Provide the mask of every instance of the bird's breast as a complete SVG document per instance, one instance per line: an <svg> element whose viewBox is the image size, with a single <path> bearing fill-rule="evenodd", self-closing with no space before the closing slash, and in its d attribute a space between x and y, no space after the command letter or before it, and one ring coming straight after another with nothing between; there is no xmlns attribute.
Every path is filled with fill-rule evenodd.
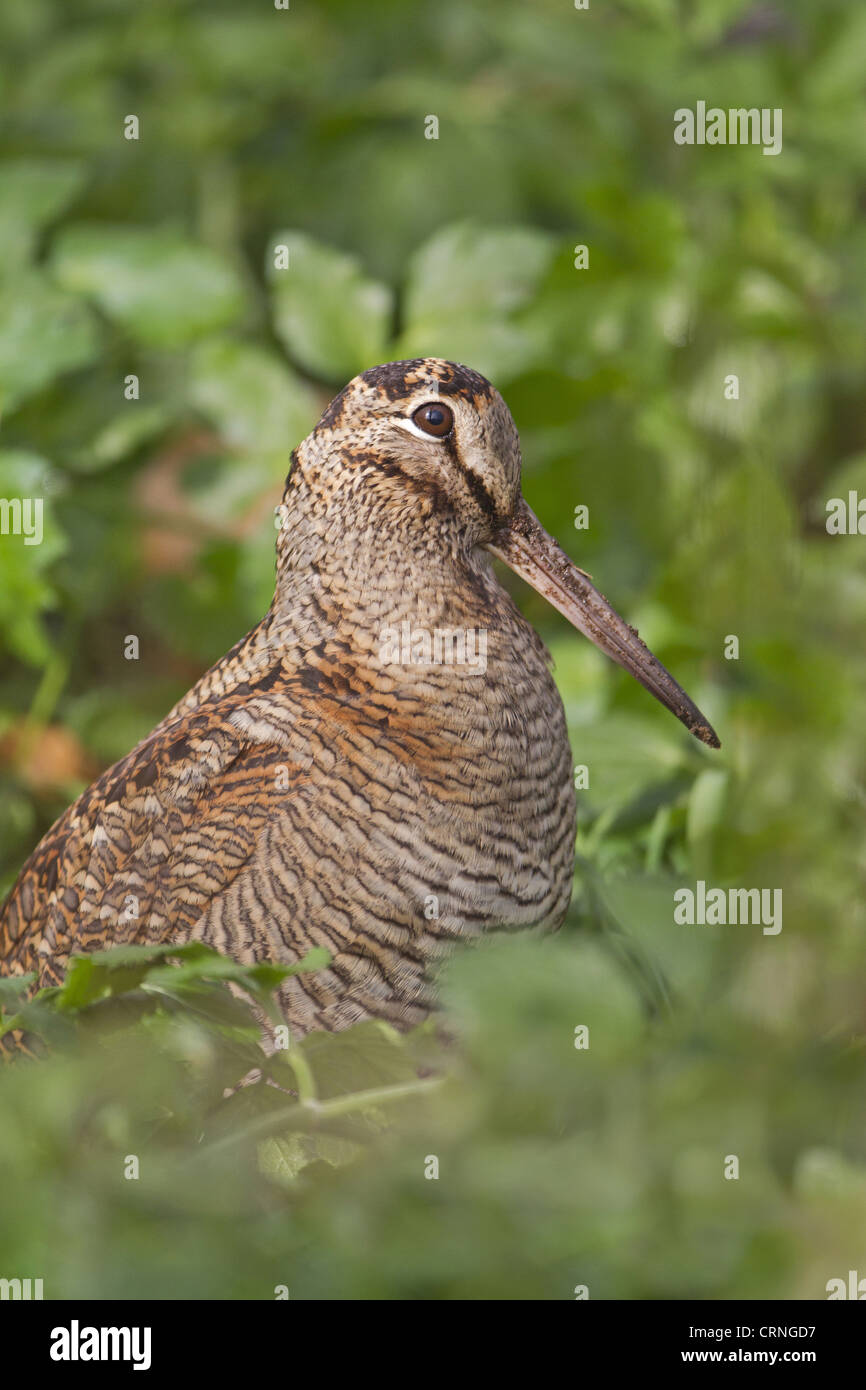
<svg viewBox="0 0 866 1390"><path fill-rule="evenodd" d="M422 634L408 625L385 635L392 646L364 659L353 653L320 654L297 681L311 713L312 764L321 770L320 793L332 824L348 824L362 868L402 885L416 913L427 914L425 930L446 938L492 928L559 924L568 903L573 866L574 812L571 759L563 708L540 641L512 622L467 636L452 631Z"/></svg>

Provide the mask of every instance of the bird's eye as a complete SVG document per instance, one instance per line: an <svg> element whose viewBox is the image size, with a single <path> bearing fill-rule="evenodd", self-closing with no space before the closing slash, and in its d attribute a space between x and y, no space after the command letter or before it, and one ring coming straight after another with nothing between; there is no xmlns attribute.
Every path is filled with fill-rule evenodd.
<svg viewBox="0 0 866 1390"><path fill-rule="evenodd" d="M416 426L426 433L433 437L442 439L451 433L454 423L453 413L449 407L438 402L430 402L422 405L415 410L412 416L412 420Z"/></svg>

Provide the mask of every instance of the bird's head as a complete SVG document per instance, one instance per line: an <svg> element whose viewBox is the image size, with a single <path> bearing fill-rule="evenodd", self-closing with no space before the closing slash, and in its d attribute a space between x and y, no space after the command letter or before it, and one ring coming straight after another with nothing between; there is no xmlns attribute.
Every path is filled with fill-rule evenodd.
<svg viewBox="0 0 866 1390"><path fill-rule="evenodd" d="M705 743L716 748L720 742L706 719L641 640L541 525L522 497L520 485L521 462L518 433L507 405L489 381L469 368L436 357L395 362L370 369L353 379L329 405L312 434L297 450L295 480L313 488L327 514L356 505L368 528L382 527L382 534L406 523L441 534L444 527L465 547L482 548L508 565L619 665L626 669Z"/></svg>
<svg viewBox="0 0 866 1390"><path fill-rule="evenodd" d="M355 500L376 509L382 522L398 524L406 518L449 524L468 545L487 544L513 512L520 496L520 451L516 428L505 401L486 379L470 369L441 359L430 358L396 362L371 369L354 378L327 408L313 433L299 451L299 462L309 480L324 488L350 489Z"/></svg>

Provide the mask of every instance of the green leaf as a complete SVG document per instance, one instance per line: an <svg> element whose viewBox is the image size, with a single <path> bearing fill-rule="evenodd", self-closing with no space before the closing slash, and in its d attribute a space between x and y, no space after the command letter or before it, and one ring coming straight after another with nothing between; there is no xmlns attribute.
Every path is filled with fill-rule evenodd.
<svg viewBox="0 0 866 1390"><path fill-rule="evenodd" d="M218 429L225 442L234 449L283 460L287 471L289 452L310 430L321 412L321 406L315 393L276 355L262 348L224 337L205 341L196 349L191 364L190 398L199 411Z"/></svg>
<svg viewBox="0 0 866 1390"><path fill-rule="evenodd" d="M4 1017L0 1023L0 1037L18 1031L38 1037L50 1045L65 1046L70 1044L74 1037L74 1028L70 1021L56 1010L47 1008L40 1002L32 1001L23 1004L17 1013Z"/></svg>
<svg viewBox="0 0 866 1390"><path fill-rule="evenodd" d="M327 948L317 947L309 950L301 960L287 967L288 973L292 975L311 972L325 968L329 965L332 958Z"/></svg>
<svg viewBox="0 0 866 1390"><path fill-rule="evenodd" d="M695 780L689 799L687 818L687 836L691 846L697 846L719 831L723 826L729 785L729 774L725 768L703 770Z"/></svg>
<svg viewBox="0 0 866 1390"><path fill-rule="evenodd" d="M11 1006L16 1008L20 1002L21 995L27 992L36 979L35 973L31 972L25 975L10 977L0 977L0 1011Z"/></svg>
<svg viewBox="0 0 866 1390"><path fill-rule="evenodd" d="M244 308L242 284L229 262L208 247L195 244L171 229L94 225L76 225L64 231L55 242L51 266L58 283L67 290L92 297L102 310L144 345L162 348L181 347L236 320Z"/></svg>
<svg viewBox="0 0 866 1390"><path fill-rule="evenodd" d="M152 967L147 974L146 985L157 989L168 987L175 993L189 986L196 987L215 980L231 981L243 984L251 983L258 985L249 972L257 967L246 967L225 957L216 956L212 958L188 960L178 965L168 963ZM272 967L277 973L277 982L286 976L279 967Z"/></svg>
<svg viewBox="0 0 866 1390"><path fill-rule="evenodd" d="M114 464L127 457L156 436L163 432L172 421L172 412L162 404L144 405L138 402L131 402L111 416L88 445L71 455L71 463L77 473L85 474L97 472Z"/></svg>
<svg viewBox="0 0 866 1390"><path fill-rule="evenodd" d="M0 496L11 504L17 500L22 505L21 524L25 524L24 502L30 502L30 535L10 533L0 537L0 627L5 645L23 660L40 667L51 659L52 649L41 620L43 613L54 607L57 598L48 573L67 547L67 541L57 522L54 500L63 482L44 458L21 451L0 451ZM15 523L10 510L10 527Z"/></svg>
<svg viewBox="0 0 866 1390"><path fill-rule="evenodd" d="M0 202L0 278L16 274L32 257L37 235L41 228L59 214L81 187L85 177L85 167L79 161L23 158L0 161L0 187L2 191Z"/></svg>
<svg viewBox="0 0 866 1390"><path fill-rule="evenodd" d="M0 284L0 409L5 413L24 399L40 390L62 373L88 365L99 355L99 336L92 314L80 300L51 284L36 272L23 272Z"/></svg>
<svg viewBox="0 0 866 1390"><path fill-rule="evenodd" d="M315 948L299 961L292 964L259 963L251 965L243 965L214 951L185 960L181 965L159 965L149 968L143 983L143 988L166 992L176 998L181 998L185 992L206 993L213 982L231 982L246 990L253 996L272 1021L279 1023L285 1021L270 995L284 980L295 974L323 968L330 962L330 953L322 948Z"/></svg>
<svg viewBox="0 0 866 1390"><path fill-rule="evenodd" d="M274 328L293 359L310 372L332 382L343 382L361 371L387 360L393 298L387 286L366 276L358 261L295 230L278 233L272 240L268 255L268 274L272 289ZM288 248L288 268L274 269L274 249L277 245Z"/></svg>
<svg viewBox="0 0 866 1390"><path fill-rule="evenodd" d="M201 942L180 945L127 945L73 957L61 986L40 990L33 1000L20 1007L19 995L27 985L12 981L0 993L0 1005L7 997L19 1011L10 1020L4 1020L3 1031L21 1025L51 1041L68 1035L58 1031L60 1020L75 1014L77 1025L105 1032L136 1025L142 1019L154 1021L157 1000L163 1022L175 1015L218 1037L239 1080L249 1068L267 1064L261 1048L261 1020L246 1003L225 988L231 983L246 990L261 1010L277 1024L284 1021L272 995L285 979L296 973L322 968L330 962L329 951L316 947L298 962L285 965L266 962L243 965Z"/></svg>
<svg viewBox="0 0 866 1390"><path fill-rule="evenodd" d="M556 243L550 235L530 228L483 229L472 223L460 223L438 232L411 258L404 305L405 327L395 354L401 357L434 355L462 361L490 376L504 378L530 368L539 356L538 333L516 319L520 310L530 303L553 257Z"/></svg>
<svg viewBox="0 0 866 1390"><path fill-rule="evenodd" d="M182 945L171 943L161 945L125 945L112 947L91 953L90 959L114 969L132 965L159 963L169 956L185 960L208 959L220 959L219 952L204 943L193 942Z"/></svg>
<svg viewBox="0 0 866 1390"><path fill-rule="evenodd" d="M109 971L104 967L100 967L89 957L74 957L69 967L66 978L60 992L56 997L56 1006L63 1011L75 1012L98 999L107 992L106 987Z"/></svg>
<svg viewBox="0 0 866 1390"><path fill-rule="evenodd" d="M383 1021L366 1021L340 1033L317 1032L306 1035L298 1044L312 1071L318 1099L361 1092L417 1079L418 1065L415 1055L395 1029Z"/></svg>
<svg viewBox="0 0 866 1390"><path fill-rule="evenodd" d="M146 984L160 987L167 984L177 990L188 984L217 980L230 980L258 992L275 988L284 980L295 974L312 971L326 967L330 961L330 954L325 948L314 948L300 961L290 964L259 963L251 965L243 965L208 948L207 954L199 953L186 959L180 965L158 964L150 966ZM175 952L179 953L185 948L175 948Z"/></svg>
<svg viewBox="0 0 866 1390"><path fill-rule="evenodd" d="M129 992L160 978L165 971L182 986L185 979L194 978L199 982L218 976L222 967L229 966L228 974L243 968L224 958L212 948L200 943L191 943L185 946L121 946L72 958L64 982L55 998L55 1007L64 1012L77 1012L100 1000ZM165 958L170 956L180 957L184 964L178 966L164 965Z"/></svg>
<svg viewBox="0 0 866 1390"><path fill-rule="evenodd" d="M259 1161L262 1172L281 1185L292 1186L303 1169L316 1162L323 1162L334 1167L341 1167L357 1159L364 1152L360 1145L349 1140L322 1133L314 1135L294 1133L283 1136L271 1136L259 1145Z"/></svg>

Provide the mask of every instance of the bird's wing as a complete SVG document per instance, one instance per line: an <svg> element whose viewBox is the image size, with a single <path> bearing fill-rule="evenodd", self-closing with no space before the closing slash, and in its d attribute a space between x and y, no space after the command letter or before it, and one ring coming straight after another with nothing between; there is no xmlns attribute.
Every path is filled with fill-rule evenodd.
<svg viewBox="0 0 866 1390"><path fill-rule="evenodd" d="M38 971L41 983L56 983L72 951L99 949L111 944L185 939L213 899L223 894L253 854L262 831L306 782L302 739L292 739L290 710L283 707L278 723L266 716L270 702L253 688L241 696L236 690L161 727L87 789L37 846L0 911L0 962L14 972Z"/></svg>

